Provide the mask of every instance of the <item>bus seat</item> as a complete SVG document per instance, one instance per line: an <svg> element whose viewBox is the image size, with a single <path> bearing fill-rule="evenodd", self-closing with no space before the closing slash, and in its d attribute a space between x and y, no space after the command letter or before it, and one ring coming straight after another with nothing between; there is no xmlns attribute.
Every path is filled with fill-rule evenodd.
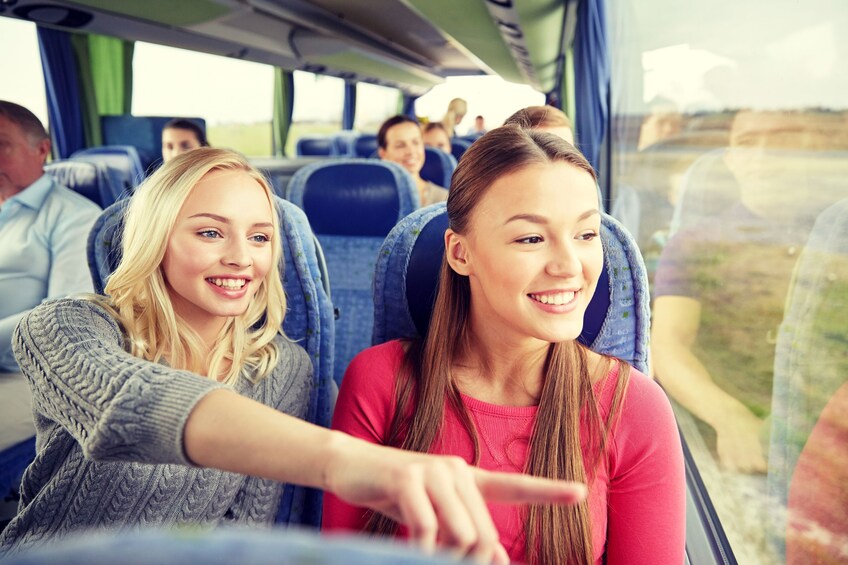
<svg viewBox="0 0 848 565"><path fill-rule="evenodd" d="M360 351L370 345L369 337L373 318L372 281L376 256L384 238L398 221L417 207L418 198L414 180L402 167L394 163L376 160L346 159L311 164L296 172L289 185L289 200L303 209L324 250L328 268L334 305L338 310L334 364L334 378L339 384L350 360Z"/></svg>
<svg viewBox="0 0 848 565"><path fill-rule="evenodd" d="M778 330L774 366L770 443L767 481L769 493L774 500L786 506L790 481L802 451L822 411L830 399L848 379L848 329L844 323L848 312L848 198L831 206L818 216L796 266L788 294L783 320ZM834 453L832 465L843 465L846 459ZM786 530L781 527L775 538L782 538Z"/></svg>
<svg viewBox="0 0 848 565"><path fill-rule="evenodd" d="M379 344L392 339L421 337L426 331L438 286L438 276L444 251L444 232L448 225L446 203L438 203L416 211L405 218L390 232L379 252L375 275L374 292L375 311L372 344ZM607 214L603 214L601 230L605 265L595 293L586 312L580 341L595 351L623 359L641 371L647 372L650 325L650 303L646 270L635 241L619 222Z"/></svg>
<svg viewBox="0 0 848 565"><path fill-rule="evenodd" d="M725 147L708 152L697 158L684 174L682 179L679 193L669 228L669 236L683 229L688 228L710 219L733 207L740 199L738 184L724 161Z"/></svg>
<svg viewBox="0 0 848 565"><path fill-rule="evenodd" d="M102 208L106 208L121 197L121 188L113 185L110 175L105 166L89 162L72 160L59 160L46 164L43 171L52 176L57 183L74 191L94 202Z"/></svg>
<svg viewBox="0 0 848 565"><path fill-rule="evenodd" d="M313 364L314 390L306 420L324 426L329 426L332 413L332 407L337 391L332 379L333 369L334 326L332 305L325 290L320 257L314 243L314 236L304 213L291 203L275 197L282 228L284 264L282 273L287 302L287 310L283 325L284 334L299 343L307 352ZM121 238L124 216L129 200L125 198L106 209L94 225L88 239L88 261L96 292L103 293L108 277L121 261ZM312 489L287 486L283 494L283 499L277 521L284 523L300 523L318 527L320 523L321 500L320 493Z"/></svg>
<svg viewBox="0 0 848 565"><path fill-rule="evenodd" d="M425 162L420 172L422 178L444 188L449 188L452 174L457 165L457 160L452 156L438 149L430 147L425 147Z"/></svg>
<svg viewBox="0 0 848 565"><path fill-rule="evenodd" d="M331 155L338 157L352 157L356 156L354 149L354 142L359 135L357 132L350 130L341 130L343 131L335 132L332 136L332 150Z"/></svg>
<svg viewBox="0 0 848 565"><path fill-rule="evenodd" d="M135 116L128 114L123 115L101 116L101 125L104 145L129 145L135 147L138 152L142 167L145 172L149 171L160 162L162 152L161 141L163 126L174 117L151 116ZM204 118L188 117L192 121L196 122L206 131L206 124Z"/></svg>
<svg viewBox="0 0 848 565"><path fill-rule="evenodd" d="M352 147L352 156L362 158L369 158L378 150L377 136L374 134L361 134L354 139Z"/></svg>
<svg viewBox="0 0 848 565"><path fill-rule="evenodd" d="M82 160L104 165L111 173L113 184L119 187L124 194L130 194L134 188L144 179L144 171L138 151L135 147L128 145L103 146L85 149L76 152L71 155L71 160Z"/></svg>
<svg viewBox="0 0 848 565"><path fill-rule="evenodd" d="M296 143L296 154L298 157L303 156L328 156L332 155L333 149L333 139L327 136L301 136Z"/></svg>
<svg viewBox="0 0 848 565"><path fill-rule="evenodd" d="M461 157L464 153L470 146L472 142L462 138L453 138L451 141L451 153L458 162Z"/></svg>

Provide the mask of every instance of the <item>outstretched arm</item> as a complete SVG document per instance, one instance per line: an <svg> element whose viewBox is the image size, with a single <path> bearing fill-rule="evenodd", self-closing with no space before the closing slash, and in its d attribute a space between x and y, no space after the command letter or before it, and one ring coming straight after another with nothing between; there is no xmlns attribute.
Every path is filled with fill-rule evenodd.
<svg viewBox="0 0 848 565"><path fill-rule="evenodd" d="M656 375L668 394L693 414L711 426L716 430L718 452L722 465L731 470L743 472L765 472L767 468L759 438L762 421L740 402L717 385L692 350L697 335L701 317L701 305L696 299L680 296L660 296L655 301L652 319L652 354Z"/></svg>
<svg viewBox="0 0 848 565"><path fill-rule="evenodd" d="M459 458L434 456L402 451L372 444L289 417L228 390L217 390L206 395L192 411L185 428L185 448L188 457L196 464L324 489L355 506L372 508L406 525L416 543L429 552L435 547L437 540L462 555L468 554L484 562L509 563L483 500L520 503L541 502L572 504L584 497L584 486L519 475L492 473L472 468Z"/></svg>

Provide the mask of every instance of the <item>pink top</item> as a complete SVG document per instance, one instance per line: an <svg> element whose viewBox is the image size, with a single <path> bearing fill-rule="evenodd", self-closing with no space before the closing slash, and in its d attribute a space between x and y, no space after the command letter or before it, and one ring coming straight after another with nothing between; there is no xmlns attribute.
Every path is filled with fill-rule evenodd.
<svg viewBox="0 0 848 565"><path fill-rule="evenodd" d="M609 454L601 463L589 491L589 506L596 563L616 564L682 564L684 557L685 491L682 449L673 413L665 394L655 382L633 368L623 403L620 420L609 440ZM383 443L395 410L394 383L404 352L398 340L364 350L352 362L345 375L334 413L333 428L374 443ZM477 429L481 454L479 465L483 469L522 473L537 408L494 405L463 395L463 400ZM513 561L524 561L524 514L521 506L490 503L489 508L503 544ZM458 455L470 463L473 459L473 443L454 412L446 408L444 426L432 453ZM366 510L348 505L329 493L325 494L323 530L361 530L365 524ZM595 388L602 418L608 413L618 376L617 364L606 379L602 379Z"/></svg>

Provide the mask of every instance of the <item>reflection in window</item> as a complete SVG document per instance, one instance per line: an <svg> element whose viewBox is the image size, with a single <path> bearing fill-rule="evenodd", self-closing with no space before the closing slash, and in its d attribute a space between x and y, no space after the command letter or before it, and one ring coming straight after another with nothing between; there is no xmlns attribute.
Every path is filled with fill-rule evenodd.
<svg viewBox="0 0 848 565"><path fill-rule="evenodd" d="M354 129L363 132L376 133L383 122L387 119L397 114L400 94L396 89L363 83L357 83L357 89L355 119Z"/></svg>
<svg viewBox="0 0 848 565"><path fill-rule="evenodd" d="M0 76L4 77L0 86L0 99L20 104L31 111L48 127L48 116L46 95L36 28L34 23L8 18L0 18L0 53L7 54L0 58Z"/></svg>
<svg viewBox="0 0 848 565"><path fill-rule="evenodd" d="M273 154L271 128L273 109L273 68L267 65L146 43L137 42L135 46L132 114L179 117L198 117L206 120L209 141L213 146L230 147L251 156L267 156Z"/></svg>
<svg viewBox="0 0 848 565"><path fill-rule="evenodd" d="M295 71L293 75L294 79L294 100L292 124L290 130L286 147L286 155L295 156L295 146L298 139L305 136L325 135L337 132L342 129L342 120L344 104L344 81L338 78L299 71Z"/></svg>
<svg viewBox="0 0 848 565"><path fill-rule="evenodd" d="M848 284L845 262L845 215L824 212L848 196L848 38L837 32L848 24L848 12L830 0L815 0L803 7L787 0L685 4L659 0L639 4L610 0L613 66L613 211L634 233L650 271L654 301L652 347L654 372L674 401L678 419L739 563L808 563L814 555L826 562L848 561L848 517L845 513L848 418L844 409L848 331L844 309ZM830 245L824 259L814 246Z"/></svg>

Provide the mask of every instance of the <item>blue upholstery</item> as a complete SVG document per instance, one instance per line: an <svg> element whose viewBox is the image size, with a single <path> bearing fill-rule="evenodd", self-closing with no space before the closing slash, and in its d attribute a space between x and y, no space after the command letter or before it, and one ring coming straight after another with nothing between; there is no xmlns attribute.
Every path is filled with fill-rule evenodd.
<svg viewBox="0 0 848 565"><path fill-rule="evenodd" d="M135 147L127 145L119 146L104 146L85 149L76 152L71 156L71 160L82 160L104 165L110 172L113 184L121 189L122 193L129 194L145 177L144 171L138 151Z"/></svg>
<svg viewBox="0 0 848 565"><path fill-rule="evenodd" d="M333 139L327 136L303 136L298 139L296 143L296 156L329 156L333 154Z"/></svg>
<svg viewBox="0 0 848 565"><path fill-rule="evenodd" d="M378 251L384 238L398 221L417 207L418 199L414 181L404 169L395 163L376 160L349 159L314 164L301 168L294 176L289 184L289 200L303 209L324 250L328 268L334 304L339 312L336 328L334 377L339 383L350 360L360 351L370 345L370 333L373 319L372 280Z"/></svg>
<svg viewBox="0 0 848 565"><path fill-rule="evenodd" d="M821 213L817 219L805 247L798 260L777 339L774 369L768 480L769 494L778 502L786 505L789 483L802 450L824 407L836 391L848 381L848 327L845 323L848 311L848 200L842 200ZM844 465L844 458L834 455L833 465ZM777 537L782 538L786 531L781 529Z"/></svg>
<svg viewBox="0 0 848 565"><path fill-rule="evenodd" d="M353 151L352 156L362 158L369 158L378 150L377 136L374 134L360 134L353 142Z"/></svg>
<svg viewBox="0 0 848 565"><path fill-rule="evenodd" d="M453 138L451 141L451 152L453 156L458 162L461 157L467 149L471 146L472 142L462 138Z"/></svg>
<svg viewBox="0 0 848 565"><path fill-rule="evenodd" d="M287 300L287 310L283 325L284 334L300 343L310 356L314 369L314 388L307 420L325 426L330 424L335 387L332 378L334 336L333 309L324 287L313 235L304 213L292 204L275 197L283 233L283 283ZM92 228L88 242L88 256L89 266L96 291L102 293L109 274L117 267L121 258L121 237L124 215L129 199L124 199L105 210ZM320 523L321 494L311 489L286 487L277 521L289 523L306 523L317 527Z"/></svg>
<svg viewBox="0 0 848 565"><path fill-rule="evenodd" d="M321 536L316 533L292 530L230 529L219 528L213 532L200 529L180 528L169 531L155 530L77 534L10 557L3 562L8 565L108 565L118 562L130 565L191 564L220 565L244 564L319 565L421 565L456 564L457 560L444 557L428 557L401 543L361 536Z"/></svg>
<svg viewBox="0 0 848 565"><path fill-rule="evenodd" d="M45 172L51 175L57 183L70 189L84 196L97 204L102 208L106 208L121 197L122 192L121 187L117 187L112 184L111 178L105 166L83 161L69 160L52 161L44 167Z"/></svg>
<svg viewBox="0 0 848 565"><path fill-rule="evenodd" d="M379 253L375 275L374 298L375 309L372 342L378 344L392 339L420 337L427 328L438 285L438 274L444 251L443 235L448 223L445 203L438 203L416 211L398 224L387 237ZM650 304L646 271L637 247L631 235L611 216L604 214L602 218L601 234L604 250L605 268L586 313L580 341L595 351L623 359L642 371L647 371L650 316Z"/></svg>
<svg viewBox="0 0 848 565"><path fill-rule="evenodd" d="M359 134L356 131L344 130L333 134L332 139L332 155L339 157L355 157L354 143Z"/></svg>
<svg viewBox="0 0 848 565"><path fill-rule="evenodd" d="M444 188L449 188L452 174L457 165L457 160L452 156L438 149L430 147L425 147L425 162L420 174L422 178Z"/></svg>
<svg viewBox="0 0 848 565"><path fill-rule="evenodd" d="M142 116L125 115L107 116L101 116L101 125L104 145L130 145L137 149L141 162L144 171L150 171L160 162L162 152L161 141L163 126L174 117ZM205 121L201 118L188 118L197 123L206 131Z"/></svg>
<svg viewBox="0 0 848 565"><path fill-rule="evenodd" d="M35 459L35 437L34 436L12 446L0 451L0 501L14 489L17 489L20 485L22 475L27 466Z"/></svg>

